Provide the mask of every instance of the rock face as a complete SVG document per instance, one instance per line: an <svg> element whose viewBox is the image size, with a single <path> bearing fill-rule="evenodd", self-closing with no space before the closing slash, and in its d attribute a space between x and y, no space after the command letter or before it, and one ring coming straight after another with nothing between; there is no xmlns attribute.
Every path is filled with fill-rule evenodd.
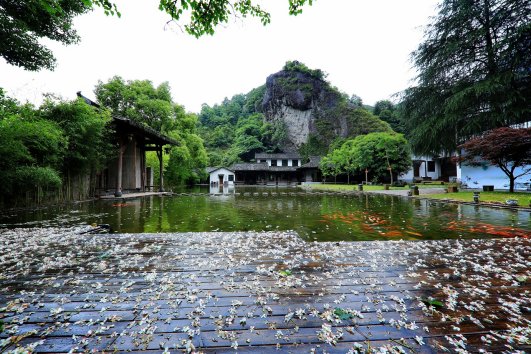
<svg viewBox="0 0 531 354"><path fill-rule="evenodd" d="M362 114L358 112L358 108L349 103L348 98L324 80L324 74L319 70L308 69L305 65L297 62L288 62L283 70L269 76L266 81L266 88L262 103L262 111L267 122L284 126L286 138L283 143L282 149L286 152L296 152L313 136L321 148L325 149L335 138L340 137L344 138L374 131L385 131L389 130L387 125L366 111ZM366 119L372 121L367 124Z"/></svg>

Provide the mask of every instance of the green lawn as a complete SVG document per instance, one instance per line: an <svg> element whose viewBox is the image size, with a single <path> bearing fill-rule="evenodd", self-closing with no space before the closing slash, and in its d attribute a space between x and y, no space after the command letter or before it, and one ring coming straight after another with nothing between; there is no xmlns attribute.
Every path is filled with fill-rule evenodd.
<svg viewBox="0 0 531 354"><path fill-rule="evenodd" d="M480 192L480 202L496 202L505 204L505 200L512 199L518 200L518 206L529 206L531 199L531 193L519 192L512 193L506 192L501 192L496 191L492 192ZM461 191L456 193L447 193L435 194L423 195L421 196L427 198L440 199L448 199L471 202L473 201L473 191Z"/></svg>
<svg viewBox="0 0 531 354"><path fill-rule="evenodd" d="M352 191L359 189L357 184L344 185L346 184L311 184L303 186L315 190L323 190L346 191ZM384 190L384 185L364 185L363 187L364 191ZM428 188L435 188L439 187L442 188L446 188L446 185L434 184L418 184L419 189ZM410 189L409 185L404 187L390 187L391 190L406 190Z"/></svg>
<svg viewBox="0 0 531 354"><path fill-rule="evenodd" d="M496 192L480 192L480 201L483 202L505 203L506 199L517 199L519 206L528 206L531 201L531 193L519 192L511 193L494 191ZM455 193L425 194L423 195L421 190L421 197L436 199L449 199L469 202L473 202L473 191L462 191ZM315 190L349 191L357 191L358 186L354 184L347 185L345 184L312 184L303 186ZM419 189L432 188L447 188L448 184L444 185L432 184L418 184ZM384 190L384 185L363 185L364 191ZM390 187L391 190L409 190L409 185L404 187Z"/></svg>

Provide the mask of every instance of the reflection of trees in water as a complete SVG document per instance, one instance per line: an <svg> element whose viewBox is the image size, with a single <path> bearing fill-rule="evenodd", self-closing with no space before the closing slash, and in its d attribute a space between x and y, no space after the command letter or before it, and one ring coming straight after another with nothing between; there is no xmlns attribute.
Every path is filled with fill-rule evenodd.
<svg viewBox="0 0 531 354"><path fill-rule="evenodd" d="M226 197L212 196L181 196L165 197L153 196L135 199L104 200L23 212L1 219L0 223L13 224L26 222L25 226L82 225L108 223L115 232L172 232L270 230L295 230L308 239L329 240L388 239L413 238L420 239L481 237L498 234L503 237L508 237L512 234L524 234L531 229L531 219L528 212L480 207L472 205L452 204L434 201L370 194L301 194L292 195L281 194L281 189L263 189L255 196L250 190L247 195L240 194ZM334 220L323 221L325 215L337 214ZM362 227L362 223L372 228Z"/></svg>

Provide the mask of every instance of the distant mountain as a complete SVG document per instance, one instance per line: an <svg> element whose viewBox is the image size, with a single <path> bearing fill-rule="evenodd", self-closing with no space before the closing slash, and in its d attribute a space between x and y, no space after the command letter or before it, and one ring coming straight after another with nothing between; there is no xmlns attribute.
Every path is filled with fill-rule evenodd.
<svg viewBox="0 0 531 354"><path fill-rule="evenodd" d="M243 95L236 95L230 99L225 99L221 104L212 106L205 105L199 115L200 125L199 130L209 153L210 165L227 165L239 161L249 161L256 152L298 152L305 156L326 154L331 146L336 146L344 139L374 132L392 131L389 125L375 116L361 104L359 99L350 98L326 81L326 74L319 69L310 69L305 65L297 61L286 62L282 70L269 76L265 84Z"/></svg>
<svg viewBox="0 0 531 354"><path fill-rule="evenodd" d="M287 132L287 138L282 145L282 149L290 152L298 150L313 142L312 150L317 150L324 153L332 142L337 139L346 138L368 133L390 131L389 125L372 114L362 106L361 107L350 101L347 95L340 92L325 80L325 74L319 69L313 70L298 61L287 62L282 70L269 76L266 81L266 87L262 104L262 110L268 123L283 123Z"/></svg>

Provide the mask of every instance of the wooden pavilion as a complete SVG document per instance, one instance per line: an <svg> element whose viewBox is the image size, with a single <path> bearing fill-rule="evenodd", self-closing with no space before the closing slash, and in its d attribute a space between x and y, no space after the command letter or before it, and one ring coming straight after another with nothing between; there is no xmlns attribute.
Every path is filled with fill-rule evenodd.
<svg viewBox="0 0 531 354"><path fill-rule="evenodd" d="M111 128L115 131L115 140L117 147L117 154L116 158L112 159L105 168L96 174L96 191L98 195L103 195L114 193L114 196L119 197L125 192L140 192L153 191L155 184L153 180L153 171L146 164L146 151L155 151L159 161L159 172L158 191L163 193L163 168L162 155L163 149L169 145L178 145L178 142L145 125L139 123L127 118L118 116L112 116ZM99 104L85 97L79 92L76 94L83 99L89 104L95 107L100 108Z"/></svg>

